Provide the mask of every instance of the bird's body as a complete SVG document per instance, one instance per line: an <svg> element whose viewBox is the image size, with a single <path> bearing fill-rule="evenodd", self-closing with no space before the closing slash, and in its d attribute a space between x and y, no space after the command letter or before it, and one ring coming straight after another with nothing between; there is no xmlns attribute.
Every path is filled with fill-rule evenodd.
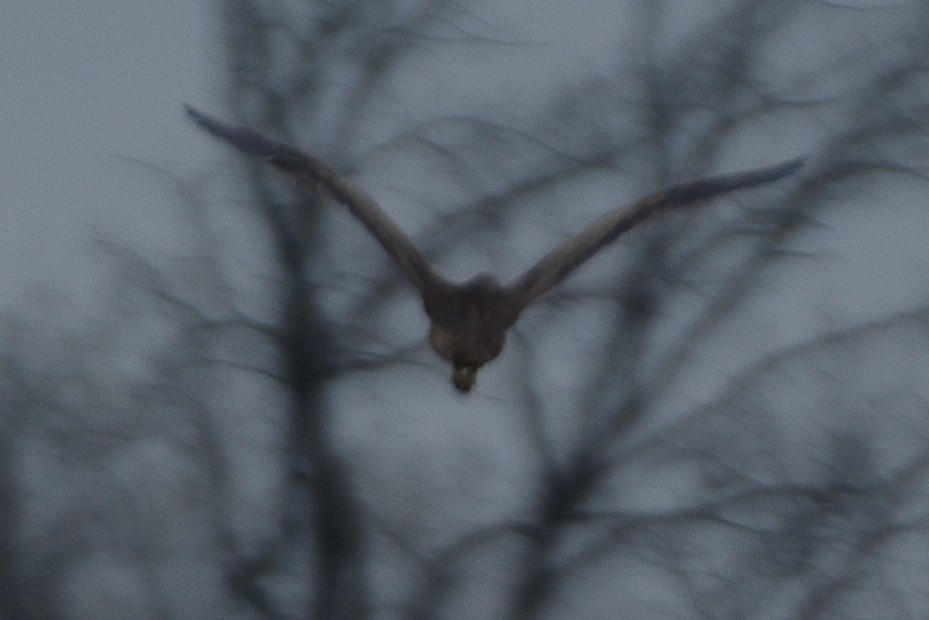
<svg viewBox="0 0 929 620"><path fill-rule="evenodd" d="M507 331L519 316L511 294L490 274L482 274L462 284L450 287L439 294L424 299L424 307L432 322L429 335L429 341L434 350L453 365L453 382L459 391L469 391L475 382L477 369L498 356L504 347Z"/></svg>
<svg viewBox="0 0 929 620"><path fill-rule="evenodd" d="M271 140L248 128L229 126L188 106L187 112L199 126L248 154L262 158L309 190L324 189L351 211L376 239L422 296L424 308L431 321L429 340L433 349L453 365L452 379L457 390L467 393L474 386L478 369L498 356L503 349L508 331L528 304L558 284L604 246L638 223L660 212L705 201L727 192L772 182L794 173L802 166L802 160L796 159L770 167L714 177L674 186L607 213L574 237L550 252L512 283L502 286L493 276L482 274L462 284L452 283L435 273L410 240L381 209L374 199L358 189L322 162L287 145Z"/></svg>

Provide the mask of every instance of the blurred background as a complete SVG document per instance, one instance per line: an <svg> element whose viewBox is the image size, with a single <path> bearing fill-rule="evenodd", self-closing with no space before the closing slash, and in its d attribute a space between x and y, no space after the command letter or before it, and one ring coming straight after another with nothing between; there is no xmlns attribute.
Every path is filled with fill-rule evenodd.
<svg viewBox="0 0 929 620"><path fill-rule="evenodd" d="M929 234L929 2L790 0L537 2L440 0L35 2L4 7L0 28L1 225L0 233L0 618L914 618L929 609ZM197 130L182 113L183 102L297 145L345 173L380 202L443 274L459 281L488 270L506 283L598 215L668 184L807 156L807 166L795 177L648 223L622 237L523 315L500 358L484 368L473 394L458 395L425 338L428 323L416 295L357 221L326 197L295 192L283 179Z"/></svg>

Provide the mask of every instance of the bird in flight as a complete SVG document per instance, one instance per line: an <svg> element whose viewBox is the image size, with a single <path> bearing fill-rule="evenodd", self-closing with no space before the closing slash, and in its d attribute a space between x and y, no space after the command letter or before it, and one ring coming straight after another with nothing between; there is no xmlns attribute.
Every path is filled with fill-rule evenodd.
<svg viewBox="0 0 929 620"><path fill-rule="evenodd" d="M771 166L707 178L670 187L608 212L572 238L555 248L511 283L503 285L489 274L482 274L462 283L454 283L437 274L407 236L385 213L374 199L319 160L288 145L272 140L249 128L228 125L186 104L185 111L199 127L250 155L262 159L291 178L300 186L312 191L322 188L351 212L380 244L403 274L420 293L425 311L431 322L429 341L436 352L451 363L453 384L460 392L469 392L475 384L478 370L502 352L507 332L529 304L561 282L603 247L640 222L662 212L703 202L728 192L773 182L797 172L803 164L803 158L798 158Z"/></svg>

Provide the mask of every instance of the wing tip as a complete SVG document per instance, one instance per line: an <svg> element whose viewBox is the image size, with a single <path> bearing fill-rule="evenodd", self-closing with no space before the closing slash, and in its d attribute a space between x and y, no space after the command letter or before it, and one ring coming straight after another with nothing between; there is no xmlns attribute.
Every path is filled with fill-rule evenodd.
<svg viewBox="0 0 929 620"><path fill-rule="evenodd" d="M807 159L805 156L798 156L773 167L771 171L771 175L777 178L782 178L796 173L806 165Z"/></svg>
<svg viewBox="0 0 929 620"><path fill-rule="evenodd" d="M744 183L743 187L747 187L765 184L781 180L796 173L805 166L807 160L805 156L798 156L781 163L747 172L743 179Z"/></svg>
<svg viewBox="0 0 929 620"><path fill-rule="evenodd" d="M712 177L671 187L661 196L661 201L665 207L678 207L707 200L728 192L755 187L778 181L799 171L806 164L806 158L801 156L776 164L766 167Z"/></svg>
<svg viewBox="0 0 929 620"><path fill-rule="evenodd" d="M244 153L269 159L279 167L287 167L288 162L295 157L296 151L278 142L271 140L258 132L246 127L228 125L194 107L188 103L184 103L183 108L187 116L201 129L212 135L229 143Z"/></svg>
<svg viewBox="0 0 929 620"><path fill-rule="evenodd" d="M199 127L214 135L225 137L228 133L228 129L216 119L199 110L192 105L186 102L182 104L187 116Z"/></svg>

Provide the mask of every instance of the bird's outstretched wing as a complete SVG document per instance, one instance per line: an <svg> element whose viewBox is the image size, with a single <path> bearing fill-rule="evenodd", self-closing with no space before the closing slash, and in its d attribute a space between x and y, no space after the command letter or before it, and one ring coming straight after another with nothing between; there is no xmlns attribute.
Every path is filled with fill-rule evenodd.
<svg viewBox="0 0 929 620"><path fill-rule="evenodd" d="M249 128L229 126L189 105L185 105L186 112L199 127L231 144L245 153L266 160L271 165L291 177L301 186L314 190L321 187L349 209L362 223L381 245L398 266L402 272L423 295L431 294L436 288L444 288L446 282L434 272L406 234L387 216L373 198L350 184L346 179L318 160L285 144L274 141Z"/></svg>
<svg viewBox="0 0 929 620"><path fill-rule="evenodd" d="M602 216L580 233L554 249L507 287L517 314L535 299L558 284L603 247L640 222L660 212L705 201L727 192L772 182L794 173L802 167L804 159L798 158L774 166L713 177L674 186L647 196L633 204L621 207Z"/></svg>

